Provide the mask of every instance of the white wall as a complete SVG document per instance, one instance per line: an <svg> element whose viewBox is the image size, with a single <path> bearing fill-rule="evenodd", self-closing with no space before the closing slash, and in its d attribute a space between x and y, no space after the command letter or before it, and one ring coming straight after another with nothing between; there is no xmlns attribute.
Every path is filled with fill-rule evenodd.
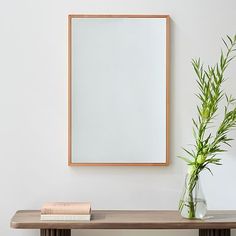
<svg viewBox="0 0 236 236"><path fill-rule="evenodd" d="M191 125L191 117L196 113L195 104L196 100L193 94L196 90L193 71L190 64L190 58L201 56L207 64L215 61L219 53L222 35L235 33L236 25L235 20L236 4L235 0L222 1L218 0L199 1L187 0L170 1L162 0L95 0L86 1L58 0L42 0L38 1L26 0L0 0L0 131L0 235L10 236L37 235L37 231L14 230L9 228L10 218L17 209L38 209L44 201L91 201L95 209L176 209L186 169L184 164L175 157L182 152L180 147L192 142ZM167 167L88 167L72 168L67 166L67 17L69 13L160 13L170 14L172 19L171 30L171 50L172 56L171 71L171 165ZM204 176L203 185L210 209L236 209L235 169L236 163L236 140L233 149L226 155L222 156L225 160L223 166L215 169L213 178L209 175ZM175 231L157 233L156 231L121 231L112 233L112 235L177 235ZM226 84L227 90L235 93L236 81L234 77ZM178 235L197 235L197 231L191 231L184 233L179 230ZM74 231L72 235L89 235L88 231ZM106 234L102 231L97 232L93 231L90 235L111 235L110 231ZM235 62L229 74L235 74Z"/></svg>

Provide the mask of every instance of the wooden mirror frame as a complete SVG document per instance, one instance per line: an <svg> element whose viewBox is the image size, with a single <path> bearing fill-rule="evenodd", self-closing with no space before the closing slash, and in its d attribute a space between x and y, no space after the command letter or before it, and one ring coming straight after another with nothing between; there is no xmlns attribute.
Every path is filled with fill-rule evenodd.
<svg viewBox="0 0 236 236"><path fill-rule="evenodd" d="M169 97L170 69L170 15L126 15L114 14L116 15L110 14L102 14L104 15L96 14L72 14L68 16L68 165L71 166L165 166L169 165L170 154L169 147L169 113L170 101ZM164 163L76 163L72 162L72 104L72 87L71 89L72 83L72 35L71 37L72 31L72 18L165 18L166 20L166 162Z"/></svg>

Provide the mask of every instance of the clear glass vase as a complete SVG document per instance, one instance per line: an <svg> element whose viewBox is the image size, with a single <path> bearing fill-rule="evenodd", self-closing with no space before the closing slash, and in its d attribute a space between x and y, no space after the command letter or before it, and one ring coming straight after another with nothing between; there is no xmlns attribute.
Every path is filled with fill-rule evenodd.
<svg viewBox="0 0 236 236"><path fill-rule="evenodd" d="M179 204L179 210L181 214L182 217L190 219L203 219L207 212L207 205L201 186L199 176L187 174L185 179L185 183L182 195Z"/></svg>

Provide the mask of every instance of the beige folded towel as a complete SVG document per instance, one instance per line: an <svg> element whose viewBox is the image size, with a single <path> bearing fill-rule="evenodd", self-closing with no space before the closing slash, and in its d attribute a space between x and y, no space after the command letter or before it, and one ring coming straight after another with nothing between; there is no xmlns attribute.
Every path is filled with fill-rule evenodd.
<svg viewBox="0 0 236 236"><path fill-rule="evenodd" d="M48 215L56 214L61 215L59 214L70 215L89 215L91 212L91 204L87 202L51 202L43 204L43 205L41 209L41 214L50 214Z"/></svg>

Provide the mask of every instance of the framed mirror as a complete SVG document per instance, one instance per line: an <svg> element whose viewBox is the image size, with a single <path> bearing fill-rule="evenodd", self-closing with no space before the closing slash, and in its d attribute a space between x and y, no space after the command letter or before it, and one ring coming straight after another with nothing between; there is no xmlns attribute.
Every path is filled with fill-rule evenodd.
<svg viewBox="0 0 236 236"><path fill-rule="evenodd" d="M93 165L150 166L169 164L169 108L170 46L170 19L168 15L69 15L69 71L69 93L68 156L68 162L69 166Z"/></svg>

